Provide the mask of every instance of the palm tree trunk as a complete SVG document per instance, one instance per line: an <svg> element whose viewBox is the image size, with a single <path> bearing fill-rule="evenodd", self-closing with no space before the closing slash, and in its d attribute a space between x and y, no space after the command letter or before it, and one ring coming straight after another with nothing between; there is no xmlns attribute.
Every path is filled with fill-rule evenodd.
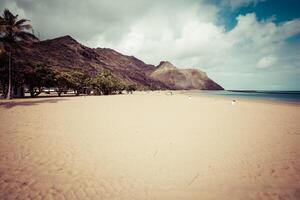
<svg viewBox="0 0 300 200"><path fill-rule="evenodd" d="M11 99L12 82L11 73L11 52L9 52L8 65L9 70L8 79L9 79L8 82L8 88L7 99Z"/></svg>

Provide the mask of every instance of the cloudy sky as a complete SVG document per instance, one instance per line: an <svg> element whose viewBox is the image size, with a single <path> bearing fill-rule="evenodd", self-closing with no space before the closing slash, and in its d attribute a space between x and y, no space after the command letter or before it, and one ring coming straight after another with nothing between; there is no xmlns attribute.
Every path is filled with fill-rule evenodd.
<svg viewBox="0 0 300 200"><path fill-rule="evenodd" d="M161 0L54 0L0 0L0 8L7 8L23 17L30 19L36 33L43 40L65 35L70 35L80 42L90 47L109 47L128 55L134 55L147 63L156 65L162 60L167 60L182 68L197 68L202 70L227 89L293 90L300 90L300 0L294 0Z"/></svg>

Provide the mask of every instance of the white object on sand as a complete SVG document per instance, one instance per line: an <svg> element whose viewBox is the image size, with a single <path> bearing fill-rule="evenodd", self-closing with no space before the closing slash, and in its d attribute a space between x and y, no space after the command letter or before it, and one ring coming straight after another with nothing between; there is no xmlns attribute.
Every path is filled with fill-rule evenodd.
<svg viewBox="0 0 300 200"><path fill-rule="evenodd" d="M191 99L191 96L187 97L190 99Z"/></svg>
<svg viewBox="0 0 300 200"><path fill-rule="evenodd" d="M232 100L231 104L234 105L236 104L236 100Z"/></svg>

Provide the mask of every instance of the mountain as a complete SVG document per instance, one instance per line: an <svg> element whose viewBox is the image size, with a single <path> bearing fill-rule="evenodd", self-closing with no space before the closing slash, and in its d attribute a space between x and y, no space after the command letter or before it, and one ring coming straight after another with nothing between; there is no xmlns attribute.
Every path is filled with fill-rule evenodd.
<svg viewBox="0 0 300 200"><path fill-rule="evenodd" d="M176 68L173 64L167 61L162 61L157 67L150 75L151 78L161 81L165 83L169 88L174 89L191 90L189 89L211 90L223 90L223 88L208 77L205 72L199 71L201 70L191 69L180 69Z"/></svg>
<svg viewBox="0 0 300 200"><path fill-rule="evenodd" d="M14 57L16 62L25 64L28 63L38 63L57 69L76 70L80 70L85 72L92 76L94 76L100 71L104 69L111 71L114 75L128 84L132 83L137 84L140 89L147 88L164 89L168 88L165 84L148 76L147 73L155 68L154 66L145 64L145 63L132 56L127 56L107 48L90 48L80 44L76 40L69 36L66 36L43 41L29 45L18 51Z"/></svg>
<svg viewBox="0 0 300 200"><path fill-rule="evenodd" d="M181 87L185 84L181 76L172 79L173 81L180 80L180 84L171 84L168 76L164 76L163 73L159 73L162 66L156 67L153 65L146 64L133 56L124 55L112 49L106 48L89 48L79 43L70 36L64 36L58 38L42 41L28 45L17 51L14 56L14 62L20 65L28 63L36 63L51 67L55 69L68 70L80 70L94 76L100 71L104 69L108 70L120 79L129 84L137 84L140 89L150 88L155 89L181 89L185 88L190 89L210 89L211 85L213 90L217 84L205 76L190 76L193 78L193 82L201 82L205 87L191 87L193 86L197 86L200 84L190 84L191 80L188 80L189 76L186 76L186 85L192 86L190 87ZM174 69L172 74L178 72L180 75L182 70ZM199 71L194 70L196 74Z"/></svg>

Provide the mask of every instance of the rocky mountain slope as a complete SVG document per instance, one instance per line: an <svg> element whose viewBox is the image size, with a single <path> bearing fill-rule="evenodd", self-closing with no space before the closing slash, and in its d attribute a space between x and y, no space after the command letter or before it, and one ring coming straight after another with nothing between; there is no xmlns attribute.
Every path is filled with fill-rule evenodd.
<svg viewBox="0 0 300 200"><path fill-rule="evenodd" d="M157 67L150 75L150 77L163 82L170 88L173 89L178 89L187 90L191 89L212 90L223 90L223 88L219 85L210 79L206 74L206 73L199 70L193 69L179 69L174 66L174 65L167 61L162 61Z"/></svg>
<svg viewBox="0 0 300 200"><path fill-rule="evenodd" d="M156 67L153 65L146 64L142 61L132 56L126 56L112 49L104 48L90 48L80 44L76 40L69 36L66 36L43 41L29 45L18 51L14 56L14 62L19 64L32 63L39 63L56 69L81 70L93 76L97 74L100 70L106 69L110 71L116 76L121 79L126 83L137 84L140 89L146 88L161 89L214 89L218 88L221 89L221 87L211 80L203 73L198 73L198 70L190 70L190 72L183 70L167 70L167 73L162 73L162 66ZM180 83L174 83L178 81Z"/></svg>

